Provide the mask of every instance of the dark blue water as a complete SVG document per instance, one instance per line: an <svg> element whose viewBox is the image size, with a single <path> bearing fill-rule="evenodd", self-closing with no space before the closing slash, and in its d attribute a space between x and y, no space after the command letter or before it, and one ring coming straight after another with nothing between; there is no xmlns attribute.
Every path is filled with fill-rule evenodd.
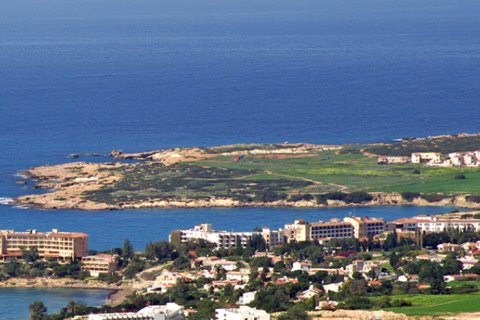
<svg viewBox="0 0 480 320"><path fill-rule="evenodd" d="M480 103L480 1L406 0L297 0L241 0L129 0L34 0L14 1L0 0L0 197L27 193L15 184L13 174L24 168L41 164L64 162L67 154L75 152L108 152L112 150L139 151L170 146L215 145L231 143L301 141L317 143L374 142L409 136L479 131ZM77 229L91 233L91 245L100 249L116 246L128 235L141 250L144 242L165 237L171 228L191 226L198 222L213 221L219 228L248 229L264 224L276 227L298 216L315 219L346 215L348 211L244 209L220 210L158 210L131 212L47 212L32 210L22 211L0 205L0 228ZM382 209L357 212L375 215L408 215L428 209Z"/></svg>

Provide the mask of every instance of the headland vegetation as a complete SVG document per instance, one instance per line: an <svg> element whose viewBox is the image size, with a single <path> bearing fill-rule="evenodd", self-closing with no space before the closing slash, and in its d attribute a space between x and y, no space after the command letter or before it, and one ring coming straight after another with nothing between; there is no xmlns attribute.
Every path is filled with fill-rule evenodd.
<svg viewBox="0 0 480 320"><path fill-rule="evenodd" d="M15 199L16 204L32 207L54 209L113 210L141 208L201 207L321 207L393 205L430 205L480 208L480 172L477 165L437 166L409 161L384 165L379 162L382 157L403 157L407 160L414 153L424 152L435 153L444 158L453 153L477 151L480 147L480 134L460 134L421 138L404 138L394 143L334 145L322 145L299 143L265 144L243 144L213 147L174 148L138 153L126 153L115 150L108 155L117 161L101 163L75 162L31 168L22 173L24 179L34 179L36 189L46 189L44 193L21 196Z"/></svg>

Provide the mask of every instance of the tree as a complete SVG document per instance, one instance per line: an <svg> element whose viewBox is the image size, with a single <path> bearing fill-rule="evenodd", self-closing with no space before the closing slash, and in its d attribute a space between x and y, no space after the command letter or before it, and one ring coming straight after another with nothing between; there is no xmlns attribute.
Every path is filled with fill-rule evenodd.
<svg viewBox="0 0 480 320"><path fill-rule="evenodd" d="M134 251L133 246L128 238L127 237L124 241L124 242L122 250L122 256L124 260L128 261L132 259L134 255Z"/></svg>
<svg viewBox="0 0 480 320"><path fill-rule="evenodd" d="M463 266L462 262L461 262L457 260L453 257L447 257L443 262L443 273L446 275L452 275L460 273L460 270L461 272Z"/></svg>
<svg viewBox="0 0 480 320"><path fill-rule="evenodd" d="M400 256L398 255L394 252L393 251L389 258L390 265L395 269L397 266L400 260Z"/></svg>
<svg viewBox="0 0 480 320"><path fill-rule="evenodd" d="M47 309L43 302L39 301L36 301L29 305L29 310L30 314L29 316L29 320L46 320L47 318Z"/></svg>
<svg viewBox="0 0 480 320"><path fill-rule="evenodd" d="M22 259L29 263L32 263L38 260L39 258L38 248L36 247L33 247L29 248L21 248L22 255Z"/></svg>
<svg viewBox="0 0 480 320"><path fill-rule="evenodd" d="M145 254L148 259L154 260L158 260L162 262L173 260L178 256L174 246L166 241L158 241L151 243L153 242L148 243L145 250Z"/></svg>
<svg viewBox="0 0 480 320"><path fill-rule="evenodd" d="M397 247L398 243L397 242L397 234L395 231L392 233L388 234L383 244L383 249L386 251Z"/></svg>

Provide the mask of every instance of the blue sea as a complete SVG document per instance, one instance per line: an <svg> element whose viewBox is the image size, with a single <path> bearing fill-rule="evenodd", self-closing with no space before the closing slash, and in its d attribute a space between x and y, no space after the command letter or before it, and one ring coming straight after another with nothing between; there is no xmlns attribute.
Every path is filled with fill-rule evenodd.
<svg viewBox="0 0 480 320"><path fill-rule="evenodd" d="M15 184L15 174L25 168L42 164L67 162L66 154L80 152L140 151L173 146L205 146L249 142L280 142L345 143L388 141L402 137L480 131L480 2L473 0L404 0L289 0L128 0L26 0L18 1L0 0L0 197L12 197L30 192ZM246 230L263 225L277 227L297 217L320 220L347 215L353 209L313 210L263 209L157 210L114 212L89 212L22 210L0 205L0 229L57 228L89 232L91 248L104 250L121 244L124 238L130 237L139 251L148 240L165 239L171 228L188 227L200 222L212 222L220 228ZM28 303L12 292L1 291L0 314L3 320L26 318ZM448 210L452 208L405 208L358 208L354 214L393 217ZM48 303L58 298L46 292L40 295ZM59 309L52 304L51 311Z"/></svg>

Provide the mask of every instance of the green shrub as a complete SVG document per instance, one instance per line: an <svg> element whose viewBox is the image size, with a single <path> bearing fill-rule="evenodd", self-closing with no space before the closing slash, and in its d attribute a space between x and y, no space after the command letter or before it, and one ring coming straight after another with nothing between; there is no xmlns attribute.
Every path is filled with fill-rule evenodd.
<svg viewBox="0 0 480 320"><path fill-rule="evenodd" d="M466 196L466 200L469 202L471 202L480 203L480 196L476 195L468 195L470 196Z"/></svg>
<svg viewBox="0 0 480 320"><path fill-rule="evenodd" d="M401 195L403 199L410 202L417 198L421 196L420 193L408 192L402 192Z"/></svg>
<svg viewBox="0 0 480 320"><path fill-rule="evenodd" d="M428 202L432 203L433 202L438 202L444 199L448 198L449 197L441 194L422 194L421 197L422 198Z"/></svg>

